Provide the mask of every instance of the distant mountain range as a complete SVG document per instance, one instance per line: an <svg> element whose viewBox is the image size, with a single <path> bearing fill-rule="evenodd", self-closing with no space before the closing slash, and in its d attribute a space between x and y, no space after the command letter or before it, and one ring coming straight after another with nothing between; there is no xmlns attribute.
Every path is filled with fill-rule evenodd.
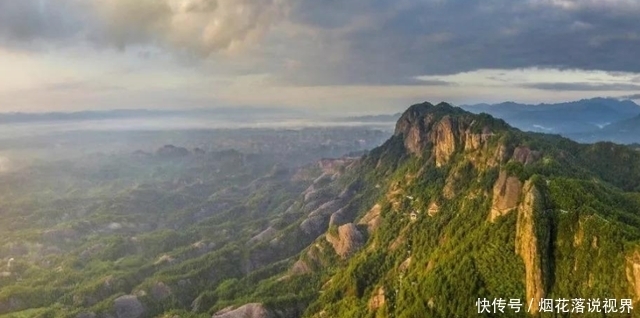
<svg viewBox="0 0 640 318"><path fill-rule="evenodd" d="M460 105L462 109L476 114L485 113L504 120L512 126L525 131L559 134L581 142L611 141L624 144L640 143L640 106L632 101L609 98L594 98L570 102L551 104L523 104L512 102L493 104ZM281 120L285 118L301 118L312 119L318 116L299 110L262 107L238 106L203 109L169 110L125 110L87 111L68 113L57 112L45 113L0 113L0 124L58 121L71 121L175 117L186 117L207 118L235 122L250 122L256 120ZM346 116L332 118L337 122L394 123L400 118L401 113L359 116Z"/></svg>
<svg viewBox="0 0 640 318"><path fill-rule="evenodd" d="M554 104L542 104L534 105L509 102L494 104L463 105L462 108L473 113L487 113L495 117L503 119L512 125L522 130L568 135L586 133L595 133L603 128L618 122L640 115L640 106L629 100L622 101L610 98L593 98L570 102Z"/></svg>
<svg viewBox="0 0 640 318"><path fill-rule="evenodd" d="M460 105L465 110L476 114L485 113L504 120L512 126L525 131L558 134L583 142L610 141L621 143L640 143L640 106L629 100L621 100L610 98L595 98L554 104L523 104L512 102L507 102L496 104L486 104ZM401 117L401 113L391 114L339 118L344 121L373 122L394 122Z"/></svg>
<svg viewBox="0 0 640 318"><path fill-rule="evenodd" d="M626 144L636 144L640 143L640 115L639 115L616 122L601 129L582 133L573 134L569 134L568 137L581 142L613 141L614 142Z"/></svg>
<svg viewBox="0 0 640 318"><path fill-rule="evenodd" d="M98 120L150 118L167 117L199 117L216 118L237 121L249 121L258 118L266 119L276 117L278 118L304 115L300 111L285 109L257 107L240 106L238 107L222 107L206 109L162 110L136 109L100 110L92 111L66 112L30 113L15 112L13 113L0 113L0 124L20 123L43 122Z"/></svg>

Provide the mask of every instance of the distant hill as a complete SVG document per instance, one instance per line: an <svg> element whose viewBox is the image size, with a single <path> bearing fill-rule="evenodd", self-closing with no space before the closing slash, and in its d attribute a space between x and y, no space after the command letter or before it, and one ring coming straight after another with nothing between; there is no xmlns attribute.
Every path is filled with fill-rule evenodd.
<svg viewBox="0 0 640 318"><path fill-rule="evenodd" d="M0 113L0 123L4 124L9 123L43 122L52 121L68 121L91 120L116 119L123 118L130 118L153 117L170 115L176 113L175 111L171 111L143 110L145 109L135 110L131 109L129 110L118 110L96 111L64 112L32 113L22 113L18 112L14 113Z"/></svg>
<svg viewBox="0 0 640 318"><path fill-rule="evenodd" d="M554 104L542 104L534 105L509 102L494 104L463 105L462 108L473 113L487 113L495 117L506 120L511 125L522 130L560 134L575 134L596 131L613 123L625 120L640 115L640 106L629 100L623 101L610 98L593 98L570 102Z"/></svg>
<svg viewBox="0 0 640 318"><path fill-rule="evenodd" d="M609 141L620 143L629 144L640 143L640 115L616 122L601 129L597 129L583 133L570 135L569 137L581 142L586 142Z"/></svg>
<svg viewBox="0 0 640 318"><path fill-rule="evenodd" d="M130 119L167 117L197 117L216 118L241 122L254 120L257 118L282 118L299 117L304 115L303 111L287 109L258 107L240 106L234 107L225 107L165 110L133 109L100 110L90 111L68 112L28 113L17 112L11 113L0 113L0 124L42 122L77 121L91 120Z"/></svg>

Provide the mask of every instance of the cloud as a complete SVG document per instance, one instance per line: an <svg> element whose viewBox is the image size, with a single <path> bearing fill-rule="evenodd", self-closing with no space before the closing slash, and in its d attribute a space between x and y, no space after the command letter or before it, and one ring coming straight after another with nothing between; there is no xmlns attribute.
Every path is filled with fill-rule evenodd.
<svg viewBox="0 0 640 318"><path fill-rule="evenodd" d="M18 1L10 0L0 0L0 41L7 43L21 43L39 40L44 40L48 41L65 39L73 36L79 32L78 30L86 27L82 24L80 11L85 7L82 3L71 0L48 1L46 0L22 0Z"/></svg>
<svg viewBox="0 0 640 318"><path fill-rule="evenodd" d="M323 44L323 52L332 52L324 58L317 53L318 45L309 45L310 51L296 52L303 65L300 69L306 74L316 74L315 78L306 80L324 83L346 78L356 82L377 82L380 77L401 82L419 75L446 75L482 69L509 69L535 67L549 68L640 72L640 61L635 56L640 49L640 8L635 1L519 1L503 0L470 2L459 0L437 1L404 1L392 2L355 0L351 5L336 5L336 1L315 1L314 7L323 8L315 11L309 10L302 14L306 19L299 22L317 26L319 35L315 37ZM376 23L366 27L349 29L350 22L356 22L363 15L374 16ZM333 7L341 18L334 24L344 31L339 33L326 22L336 18L322 18L331 15Z"/></svg>
<svg viewBox="0 0 640 318"><path fill-rule="evenodd" d="M537 83L525 84L521 85L522 87L531 88L542 90L569 91L623 91L640 90L640 85L623 83L599 83L579 82L571 83L561 82L559 83Z"/></svg>
<svg viewBox="0 0 640 318"><path fill-rule="evenodd" d="M621 99L638 100L640 100L640 93L635 94L622 96L618 97Z"/></svg>
<svg viewBox="0 0 640 318"><path fill-rule="evenodd" d="M150 43L199 54L205 56L218 52L239 50L258 41L268 32L272 25L284 18L288 4L280 0L138 0L103 0L97 4L97 10L102 18L101 31L97 35L105 37L101 40L123 47L131 44Z"/></svg>
<svg viewBox="0 0 640 318"><path fill-rule="evenodd" d="M455 74L483 69L544 68L635 72L640 73L640 18L640 2L632 0L513 0L472 1L460 0L349 0L108 0L0 0L0 45L23 45L35 42L52 43L89 42L101 47L153 46L170 52L195 56L209 61L223 55L240 56L248 61L254 73L270 73L275 81L292 85L426 85L414 79L419 76ZM593 86L583 86L580 82L564 88L575 90L595 90Z"/></svg>
<svg viewBox="0 0 640 318"><path fill-rule="evenodd" d="M47 84L41 89L51 92L88 92L86 91L95 92L121 92L128 89L127 88L120 86L108 84L98 83L85 80L77 80L75 81L67 81Z"/></svg>
<svg viewBox="0 0 640 318"><path fill-rule="evenodd" d="M75 0L0 0L0 38L6 43L18 44L40 40L47 42L57 42L67 39L76 39L93 43L103 47L111 47L124 48L131 45L154 45L172 50L184 51L206 57L213 53L239 50L260 40L269 30L273 24L283 19L287 11L287 2L283 0L96 0L89 1Z"/></svg>

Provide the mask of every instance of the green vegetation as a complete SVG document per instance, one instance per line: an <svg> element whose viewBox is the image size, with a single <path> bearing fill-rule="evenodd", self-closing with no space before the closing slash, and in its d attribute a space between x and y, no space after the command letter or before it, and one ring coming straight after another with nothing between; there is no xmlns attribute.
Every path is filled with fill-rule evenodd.
<svg viewBox="0 0 640 318"><path fill-rule="evenodd" d="M407 137L400 132L359 159L345 158L294 168L284 166L277 158L233 152L211 153L199 158L111 157L81 167L68 162L30 167L21 174L5 174L0 193L0 209L4 221L0 226L0 272L12 273L0 277L0 317L74 317L90 311L101 317L114 313L116 300L131 294L145 310L143 317L208 317L221 310L256 302L284 317L477 317L476 299L517 298L527 304L532 289L549 298L638 298L634 291L640 280L630 268L640 263L640 154L631 148L610 144L582 145L557 136L520 132L487 115L473 115L447 105L413 105L399 121L400 129L425 128L407 151ZM448 121L435 132L427 129L446 117ZM336 253L343 246L354 248L351 254ZM525 317L523 312L506 316Z"/></svg>

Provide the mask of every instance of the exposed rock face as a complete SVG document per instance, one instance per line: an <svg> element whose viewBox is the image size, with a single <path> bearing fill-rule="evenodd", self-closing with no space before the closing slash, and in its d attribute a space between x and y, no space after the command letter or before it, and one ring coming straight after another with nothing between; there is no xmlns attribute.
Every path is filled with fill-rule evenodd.
<svg viewBox="0 0 640 318"><path fill-rule="evenodd" d="M439 211L440 209L439 205L435 202L432 202L429 206L427 211L428 215L432 217L436 215Z"/></svg>
<svg viewBox="0 0 640 318"><path fill-rule="evenodd" d="M482 148L493 134L488 127L484 127L481 132L473 131L472 127L475 123L473 117L468 115L462 110L443 103L435 106L428 103L411 106L401 117L396 125L395 136L402 135L404 139L404 144L407 151L413 155L421 156L428 145L433 145L433 155L436 165L440 167L447 163L455 152L459 150L472 151Z"/></svg>
<svg viewBox="0 0 640 318"><path fill-rule="evenodd" d="M344 208L342 208L337 211L331 215L329 223L330 226L338 226L343 225L350 222L349 221L353 218L350 217L348 209Z"/></svg>
<svg viewBox="0 0 640 318"><path fill-rule="evenodd" d="M374 311L380 308L385 304L386 300L385 295L385 291L383 287L379 287L373 296L369 301L368 306L370 311Z"/></svg>
<svg viewBox="0 0 640 318"><path fill-rule="evenodd" d="M501 171L497 180L493 188L493 195L491 211L489 217L489 221L493 222L498 218L509 213L516 208L521 195L522 187L521 181L516 176L508 176L506 171Z"/></svg>
<svg viewBox="0 0 640 318"><path fill-rule="evenodd" d="M627 257L627 263L626 274L628 282L632 289L634 297L634 301L640 300L640 251L636 251L629 257Z"/></svg>
<svg viewBox="0 0 640 318"><path fill-rule="evenodd" d="M574 240L573 245L574 247L578 247L581 246L584 240L584 228L581 220L578 223L578 228L575 234L574 235Z"/></svg>
<svg viewBox="0 0 640 318"><path fill-rule="evenodd" d="M145 312L144 307L137 297L132 295L126 295L115 299L114 308L117 318L138 318L143 316Z"/></svg>
<svg viewBox="0 0 640 318"><path fill-rule="evenodd" d="M329 243L331 243L334 249L338 255L344 259L349 257L361 247L364 242L364 238L353 223L348 223L338 228L338 236L336 237L330 234L327 234L326 238Z"/></svg>
<svg viewBox="0 0 640 318"><path fill-rule="evenodd" d="M218 312L211 317L213 318L270 318L269 312L262 304L258 303L250 303L235 309L224 309Z"/></svg>
<svg viewBox="0 0 640 318"><path fill-rule="evenodd" d="M502 163L506 162L509 158L509 153L508 153L506 145L502 144L500 144L495 150L494 154L493 152L493 157L489 159L488 165L491 166L497 166Z"/></svg>
<svg viewBox="0 0 640 318"><path fill-rule="evenodd" d="M311 212L308 216L306 220L301 223L300 228L306 233L310 235L317 236L321 234L325 230L328 225L330 217L333 213L337 211L341 208L343 203L342 200L333 200L323 204L315 210Z"/></svg>
<svg viewBox="0 0 640 318"><path fill-rule="evenodd" d="M527 147L520 146L515 148L513 154L513 159L523 164L528 165L533 163L540 159L543 155L538 151L533 151L531 150Z"/></svg>
<svg viewBox="0 0 640 318"><path fill-rule="evenodd" d="M542 195L532 182L528 181L524 187L524 199L518 208L519 212L516 227L516 252L523 260L525 267L526 294L527 300L533 299L537 300L545 297L548 285L549 269L549 253L551 242L551 232L548 219L545 215L544 206ZM536 314L538 310L537 306L532 306L532 313Z"/></svg>
<svg viewBox="0 0 640 318"><path fill-rule="evenodd" d="M368 229L368 231L370 234L374 232L380 225L382 220L381 219L381 204L377 204L372 207L372 209L368 211L366 215L360 220L358 224L366 224Z"/></svg>
<svg viewBox="0 0 640 318"><path fill-rule="evenodd" d="M431 136L435 146L435 154L436 166L439 167L447 163L457 148L457 139L454 133L456 125L450 116L446 116L435 126L435 135Z"/></svg>
<svg viewBox="0 0 640 318"><path fill-rule="evenodd" d="M402 261L404 262L400 264L399 269L401 271L406 271L410 266L412 261L412 257L408 257L410 258L405 259L405 261Z"/></svg>
<svg viewBox="0 0 640 318"><path fill-rule="evenodd" d="M443 194L444 198L449 200L453 199L456 195L456 191L460 180L460 176L458 172L454 171L447 177L444 188L443 189Z"/></svg>
<svg viewBox="0 0 640 318"><path fill-rule="evenodd" d="M81 313L76 316L76 318L96 318L96 314L92 312L84 312L86 313Z"/></svg>

